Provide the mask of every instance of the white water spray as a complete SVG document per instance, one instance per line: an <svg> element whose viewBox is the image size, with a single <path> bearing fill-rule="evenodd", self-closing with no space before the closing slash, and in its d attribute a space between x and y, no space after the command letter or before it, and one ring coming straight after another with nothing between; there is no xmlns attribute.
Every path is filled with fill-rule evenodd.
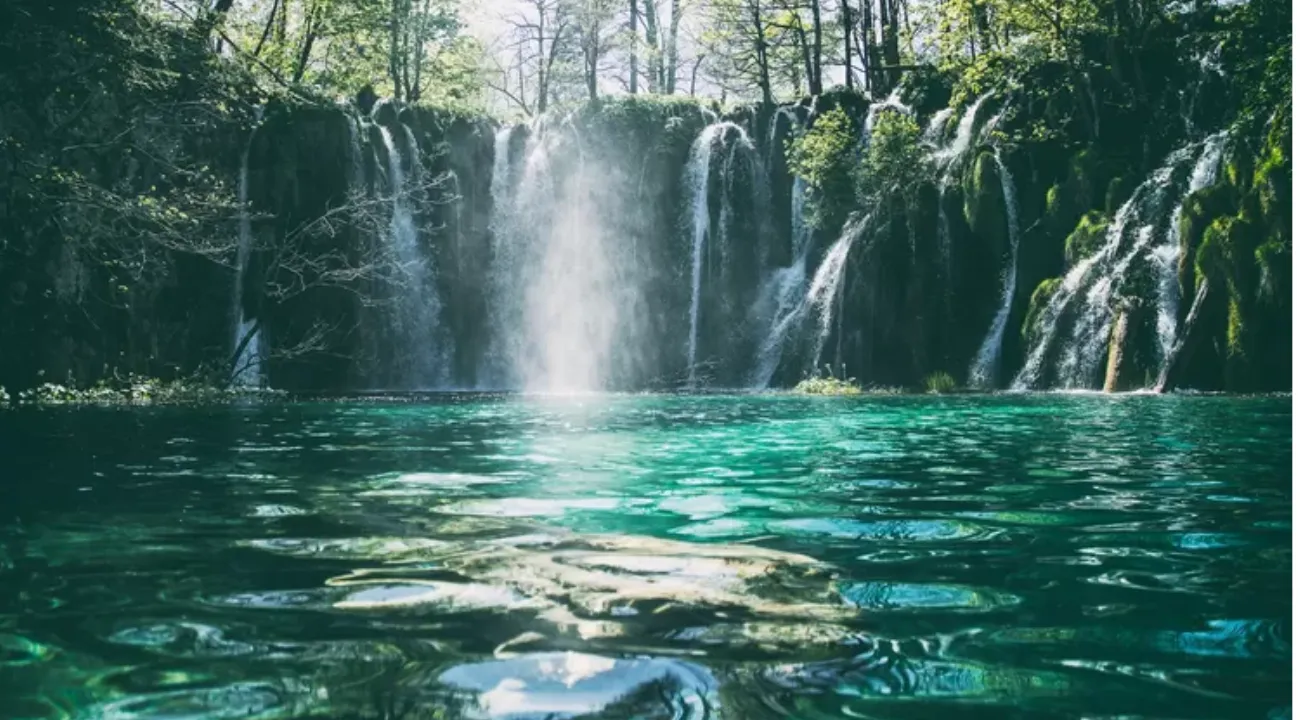
<svg viewBox="0 0 1300 720"><path fill-rule="evenodd" d="M409 203L412 190L408 185L400 151L389 129L380 124L379 129L387 152L389 189L393 198L388 240L391 244L394 258L402 269L400 285L393 290L394 315L391 327L400 348L398 383L402 389L429 389L443 387L447 381L447 360L450 356L450 340L445 337L440 324L441 307L431 267L421 246L415 215ZM402 126L411 155L414 182L419 183L422 174L417 143L409 128Z"/></svg>
<svg viewBox="0 0 1300 720"><path fill-rule="evenodd" d="M999 176L1005 204L1009 245L1008 263L1003 278L1002 300L1000 306L973 362L969 372L971 385L977 387L990 387L995 384L1004 336L1015 294L1017 277L1019 236L1020 232L1014 179L1002 160L1001 153L995 150L994 157Z"/></svg>
<svg viewBox="0 0 1300 720"><path fill-rule="evenodd" d="M231 379L232 384L239 387L261 387L265 385L265 369L260 327L256 319L248 316L244 309L244 293L245 275L253 243L249 202L249 159L257 129L256 125L249 136L242 156L238 184L238 200L240 208L237 252L232 300L231 316L234 326L232 347L238 351L233 367ZM259 125L262 114L260 106L256 111Z"/></svg>

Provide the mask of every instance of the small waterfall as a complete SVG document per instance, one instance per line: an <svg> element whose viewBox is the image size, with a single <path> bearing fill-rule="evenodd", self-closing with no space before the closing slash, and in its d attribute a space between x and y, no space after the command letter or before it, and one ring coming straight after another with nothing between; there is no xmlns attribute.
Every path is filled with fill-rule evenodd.
<svg viewBox="0 0 1300 720"><path fill-rule="evenodd" d="M948 147L937 152L933 156L936 164L939 168L947 170L953 166L954 162L964 156L970 147L974 134L975 121L984 103L994 94L990 91L981 96L967 109L959 123L956 134L952 142Z"/></svg>
<svg viewBox="0 0 1300 720"><path fill-rule="evenodd" d="M515 355L511 346L518 336L517 322L513 322L515 305L511 291L515 283L514 270L519 266L517 234L515 229L516 203L514 179L516 172L510 153L511 140L516 130L514 126L506 125L495 132L493 166L490 188L492 207L490 222L491 239L488 278L489 299L486 309L489 328L488 347L478 371L480 389L498 389L509 387L514 380L509 362Z"/></svg>
<svg viewBox="0 0 1300 720"><path fill-rule="evenodd" d="M952 108L945 108L935 113L928 123L921 139L923 143L932 147L937 148L941 147L946 130L950 119L956 111Z"/></svg>
<svg viewBox="0 0 1300 720"><path fill-rule="evenodd" d="M1165 242L1152 250L1152 260L1158 280L1159 299L1157 320L1160 360L1162 366L1171 357L1177 334L1179 305L1178 260L1180 252L1179 221L1182 211L1181 201L1175 207L1169 221ZM1214 184L1217 180L1228 136L1225 130L1207 138L1200 156L1192 172L1187 195L1200 191Z"/></svg>
<svg viewBox="0 0 1300 720"><path fill-rule="evenodd" d="M1191 143L1173 152L1155 172L1139 186L1110 222L1103 247L1074 266L1067 274L1041 314L1036 327L1038 340L1013 383L1013 389L1028 390L1041 382L1044 368L1058 336L1063 334L1060 326L1067 309L1074 308L1076 317L1061 343L1059 362L1055 374L1058 386L1069 389L1094 387L1115 313L1113 299L1135 261L1145 254L1158 263L1159 254L1150 247L1159 230L1175 232L1158 224L1176 217L1176 210L1196 187L1193 159L1204 160L1206 168L1218 166L1210 160L1221 152L1221 140L1213 136L1207 140ZM1207 169L1199 182L1211 182ZM1154 301L1161 303L1157 286Z"/></svg>
<svg viewBox="0 0 1300 720"><path fill-rule="evenodd" d="M1017 278L1019 236L1020 232L1014 179L1004 163L1000 151L994 151L994 159L998 170L1005 203L1010 254L1003 280L1003 288L1001 304L973 362L969 372L970 384L977 387L990 387L995 384L1005 331L1015 294Z"/></svg>
<svg viewBox="0 0 1300 720"><path fill-rule="evenodd" d="M401 348L397 381L403 389L430 389L444 386L447 381L446 372L450 349L439 322L441 308L432 270L422 249L415 215L409 203L412 191L402 166L402 156L390 130L381 124L379 128L388 156L388 180L393 199L392 212L388 236L394 260L402 269L399 286L393 289L394 312L391 329ZM414 182L419 183L422 175L418 146L409 127L403 126L406 143L410 150Z"/></svg>
<svg viewBox="0 0 1300 720"><path fill-rule="evenodd" d="M762 389L769 385L780 361L783 343L789 320L798 306L807 280L807 264L812 245L813 232L804 215L808 186L802 178L795 177L791 194L791 218L792 256L791 265L775 269L765 281L760 292L756 312L758 327L766 328L760 343L749 383L751 387Z"/></svg>
<svg viewBox="0 0 1300 720"><path fill-rule="evenodd" d="M781 358L784 347L793 330L802 327L811 312L816 310L817 318L811 352L807 357L806 371L810 372L816 369L826 342L830 335L838 303L842 300L842 285L848 258L854 244L870 222L870 215L863 215L847 221L841 235L831 247L816 270L806 291L800 292L805 281L806 263L811 243L811 230L806 231L807 237L799 242L804 246L787 272L773 277L778 282L780 305L774 314L770 330L760 346L755 370L751 378L751 386L761 390L769 385Z"/></svg>
<svg viewBox="0 0 1300 720"><path fill-rule="evenodd" d="M738 138L735 142L752 156L754 149L752 142L742 128L730 122L720 122L707 126L693 142L687 167L687 184L691 198L691 231L692 249L691 272L691 297L687 346L688 380L691 385L695 385L704 268L707 251L725 255L727 242L726 231L730 212L730 194L724 187L722 217L718 225L718 238L711 238L709 202L712 161L716 150L725 144L728 133L734 132ZM734 155L727 159L724 175L724 183L729 183ZM737 150L733 145L731 154Z"/></svg>
<svg viewBox="0 0 1300 720"><path fill-rule="evenodd" d="M817 312L817 334L812 345L812 351L808 359L807 370L810 374L819 367L824 346L831 333L832 322L836 316L837 307L843 303L843 281L850 252L859 236L863 233L869 222L870 216L864 215L859 218L852 218L845 224L843 232L829 250L815 273L805 298L806 305Z"/></svg>
<svg viewBox="0 0 1300 720"><path fill-rule="evenodd" d="M265 368L260 326L256 319L247 315L244 306L245 275L252 248L253 238L249 205L249 159L257 129L256 125L249 136L242 156L238 184L238 200L240 208L237 251L231 313L233 328L232 349L237 354L232 369L231 383L238 387L261 387L265 385ZM261 112L260 106L257 110L257 119L260 124Z"/></svg>

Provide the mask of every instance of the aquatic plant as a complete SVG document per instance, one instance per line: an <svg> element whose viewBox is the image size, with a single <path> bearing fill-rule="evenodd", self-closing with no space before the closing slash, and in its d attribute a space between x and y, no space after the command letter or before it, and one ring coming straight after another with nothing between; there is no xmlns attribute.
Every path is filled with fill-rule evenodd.
<svg viewBox="0 0 1300 720"><path fill-rule="evenodd" d="M948 373L940 371L931 374L926 377L924 381L924 386L927 393L936 394L949 394L959 391L959 386L955 379Z"/></svg>

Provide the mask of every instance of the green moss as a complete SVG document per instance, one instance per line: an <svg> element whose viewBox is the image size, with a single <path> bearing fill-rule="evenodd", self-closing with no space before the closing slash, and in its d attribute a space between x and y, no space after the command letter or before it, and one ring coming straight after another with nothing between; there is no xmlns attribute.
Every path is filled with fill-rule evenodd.
<svg viewBox="0 0 1300 720"><path fill-rule="evenodd" d="M1070 209L1075 214L1097 207L1097 191L1101 174L1101 161L1097 152L1090 148L1077 152L1071 159L1066 184Z"/></svg>
<svg viewBox="0 0 1300 720"><path fill-rule="evenodd" d="M1049 188L1046 195L1045 210L1045 214L1052 217L1056 217L1060 215L1062 209L1061 204L1062 187L1060 183L1056 183Z"/></svg>
<svg viewBox="0 0 1300 720"><path fill-rule="evenodd" d="M1229 146L1224 162L1222 181L1241 193L1246 192L1249 188L1254 170L1254 161L1251 152L1245 143L1238 141L1233 141Z"/></svg>
<svg viewBox="0 0 1300 720"><path fill-rule="evenodd" d="M1227 341L1228 356L1230 360L1242 361L1246 359L1246 353L1244 340L1245 330L1245 325L1242 312L1242 301L1238 298L1230 296L1228 308Z"/></svg>
<svg viewBox="0 0 1300 720"><path fill-rule="evenodd" d="M1206 282L1224 282L1228 276L1228 254L1229 238L1232 232L1232 226L1236 222L1235 218L1221 217L1214 220L1206 229L1196 254L1195 269L1195 279L1197 287Z"/></svg>
<svg viewBox="0 0 1300 720"><path fill-rule="evenodd" d="M1255 250L1255 258L1259 271L1259 295L1261 300L1271 303L1280 301L1284 303L1289 300L1289 283L1291 267L1291 251L1289 243L1278 237L1273 237Z"/></svg>
<svg viewBox="0 0 1300 720"><path fill-rule="evenodd" d="M963 182L964 216L968 225L976 234L995 248L999 249L1005 246L1005 242L994 242L1002 239L1005 229L1004 217L1005 208L996 161L992 153L987 151L979 154L968 170Z"/></svg>
<svg viewBox="0 0 1300 720"><path fill-rule="evenodd" d="M1021 336L1028 344L1035 340L1037 323L1043 312L1063 281L1060 277L1044 279L1037 287L1031 297L1028 309L1021 327Z"/></svg>
<svg viewBox="0 0 1300 720"><path fill-rule="evenodd" d="M1089 211L1081 217L1076 227L1067 238L1065 242L1065 256L1068 264L1073 265L1095 253L1104 245L1108 226L1108 219L1103 213L1096 211Z"/></svg>

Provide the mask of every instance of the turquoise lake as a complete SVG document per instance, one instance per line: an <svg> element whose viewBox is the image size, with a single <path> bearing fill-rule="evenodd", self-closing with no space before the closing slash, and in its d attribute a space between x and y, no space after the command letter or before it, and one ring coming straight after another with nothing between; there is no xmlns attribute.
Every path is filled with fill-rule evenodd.
<svg viewBox="0 0 1300 720"><path fill-rule="evenodd" d="M206 408L22 409L0 412L6 460L0 487L0 718L802 718L1279 718L1291 715L1291 397L1039 395L813 398L784 395L597 395L567 398L449 394L401 398L353 398Z"/></svg>

